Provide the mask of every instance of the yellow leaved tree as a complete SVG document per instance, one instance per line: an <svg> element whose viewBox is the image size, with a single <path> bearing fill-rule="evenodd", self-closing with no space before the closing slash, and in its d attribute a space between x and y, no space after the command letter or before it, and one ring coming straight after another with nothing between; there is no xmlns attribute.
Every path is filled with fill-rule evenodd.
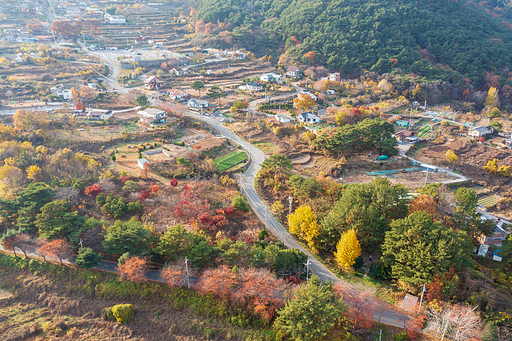
<svg viewBox="0 0 512 341"><path fill-rule="evenodd" d="M453 167L452 169L454 169L455 164L459 161L459 158L451 149L447 151L445 155L447 160L452 163Z"/></svg>
<svg viewBox="0 0 512 341"><path fill-rule="evenodd" d="M289 232L299 236L302 240L306 241L308 246L315 252L317 252L316 245L318 240L316 240L320 233L320 227L317 221L316 216L309 205L302 205L293 212L292 214L288 215Z"/></svg>
<svg viewBox="0 0 512 341"><path fill-rule="evenodd" d="M352 229L342 234L336 248L338 250L334 253L335 259L339 266L345 270L349 270L355 262L355 259L360 256L361 252L361 248L354 229Z"/></svg>

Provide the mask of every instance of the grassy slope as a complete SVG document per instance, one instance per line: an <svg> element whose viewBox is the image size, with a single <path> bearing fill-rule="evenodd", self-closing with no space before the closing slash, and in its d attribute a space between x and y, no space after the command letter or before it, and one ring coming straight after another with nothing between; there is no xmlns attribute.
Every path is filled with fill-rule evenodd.
<svg viewBox="0 0 512 341"><path fill-rule="evenodd" d="M223 304L210 296L198 295L190 291L169 288L163 285L153 284L136 284L129 282L119 282L115 275L83 270L72 270L55 266L42 269L38 266L34 267L32 272L4 266L0 266L0 287L14 293L11 298L0 300L0 333L2 340L27 339L51 340L60 339L66 335L73 336L68 339L93 340L257 340L265 340L269 331L258 327L245 328L235 327L224 320L231 316L225 312ZM122 303L132 303L136 309L134 320L126 325L119 325L115 322L105 321L101 318L101 309ZM213 316L226 315L221 319Z"/></svg>

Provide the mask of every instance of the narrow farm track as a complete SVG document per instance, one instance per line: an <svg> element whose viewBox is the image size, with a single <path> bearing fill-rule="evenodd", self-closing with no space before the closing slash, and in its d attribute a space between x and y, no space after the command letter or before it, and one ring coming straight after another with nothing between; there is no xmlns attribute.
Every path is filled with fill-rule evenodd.
<svg viewBox="0 0 512 341"><path fill-rule="evenodd" d="M265 158L264 154L261 150L245 141L222 125L222 124L217 118L203 116L189 111L187 115L196 119L203 121L219 132L244 148L251 158L251 164L241 179L241 188L254 212L267 228L271 232L282 242L289 248L295 248L300 250L308 256L310 260L310 270L324 281L343 282L298 243L290 234L274 217L268 208L259 196L255 188L255 178ZM373 320L385 324L401 328L405 328L405 323L410 317L395 309L390 305L378 299L372 299L373 313ZM352 292L358 292L358 289L345 282Z"/></svg>

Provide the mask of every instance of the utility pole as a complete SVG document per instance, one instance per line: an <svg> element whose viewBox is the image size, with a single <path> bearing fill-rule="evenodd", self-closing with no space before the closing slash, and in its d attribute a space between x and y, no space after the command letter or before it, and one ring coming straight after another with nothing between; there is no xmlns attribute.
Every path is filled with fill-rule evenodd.
<svg viewBox="0 0 512 341"><path fill-rule="evenodd" d="M186 274L187 280L187 284L189 290L190 288L189 276L188 267L188 259L189 258L185 257Z"/></svg>
<svg viewBox="0 0 512 341"><path fill-rule="evenodd" d="M425 185L426 187L427 184L429 170L427 168L426 172Z"/></svg>
<svg viewBox="0 0 512 341"><path fill-rule="evenodd" d="M306 278L308 282L309 279L309 267L311 264L309 257L309 255L306 263L303 264L306 266Z"/></svg>
<svg viewBox="0 0 512 341"><path fill-rule="evenodd" d="M427 284L424 284L422 288L422 291L420 301L418 308L418 312L421 308L421 306L424 294L426 290L425 285Z"/></svg>

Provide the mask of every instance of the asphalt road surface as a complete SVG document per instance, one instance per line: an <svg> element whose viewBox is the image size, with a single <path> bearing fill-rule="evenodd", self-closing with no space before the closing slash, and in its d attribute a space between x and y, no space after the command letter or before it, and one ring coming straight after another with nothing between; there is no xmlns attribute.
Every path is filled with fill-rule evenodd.
<svg viewBox="0 0 512 341"><path fill-rule="evenodd" d="M290 234L274 217L268 208L258 195L255 188L254 183L255 178L265 158L264 153L259 149L245 141L222 125L219 119L211 116L207 117L193 112L188 112L187 115L200 120L206 123L223 135L231 139L242 147L249 155L252 163L241 179L241 188L247 199L251 207L259 218L264 223L268 230L289 248L294 248L299 250L308 255L310 263L309 268L312 273L318 276L324 281L331 281L336 282L341 281L313 256L298 243ZM405 320L409 318L400 312L391 309L387 303L374 299L373 302L376 307L373 312L375 321L394 326L404 328ZM352 290L356 291L357 289L349 285Z"/></svg>

